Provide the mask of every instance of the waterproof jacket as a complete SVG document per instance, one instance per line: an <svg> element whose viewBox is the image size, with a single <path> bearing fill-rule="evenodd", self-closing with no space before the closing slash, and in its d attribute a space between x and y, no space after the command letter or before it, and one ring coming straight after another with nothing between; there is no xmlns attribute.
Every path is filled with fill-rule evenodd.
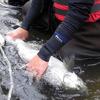
<svg viewBox="0 0 100 100"><path fill-rule="evenodd" d="M70 8L69 7L67 1L68 0L54 0L54 2L53 6L55 11L55 15L58 20L63 21L65 17L65 16ZM89 19L88 17L87 22L95 22L100 19L100 0L95 0L93 6L91 10L91 13L89 15Z"/></svg>
<svg viewBox="0 0 100 100"><path fill-rule="evenodd" d="M38 55L40 58L46 61L48 61L51 55L55 53L58 50L65 44L69 42L71 39L76 38L77 38L76 32L78 32L80 28L82 28L86 22L87 24L88 20L90 22L95 22L100 20L100 16L95 18L95 21L93 16L97 16L95 15L91 15L94 13L98 15L99 15L98 12L100 11L94 9L95 7L94 3L95 5L98 1L99 4L99 1L97 0L95 3L95 0L59 0L55 0L54 2L53 0L54 10L54 14L56 17L57 18L63 22L59 23L59 24L51 38L46 42L39 52ZM27 31L29 28L30 24L35 22L37 19L40 12L41 14L41 6L43 3L43 1L47 3L47 4L43 5L46 6L50 4L48 3L52 0L32 0L32 4L29 11L28 11L27 15L24 20L22 24L22 28L25 28ZM89 49L93 49L94 46L95 49L95 44L96 46L97 42L91 40L96 37L99 38L96 40L100 40L100 34L96 34L92 33L94 35L88 34L90 35L85 38L81 38L82 34L78 39L81 40L86 44L91 45L89 44L93 44L93 46L92 48L87 48ZM57 14L63 16L62 18L58 18ZM54 3L59 3L60 7L59 7ZM97 46L98 52L100 48L100 47ZM87 42L83 40L87 40L88 39L90 40ZM62 9L59 8L61 7ZM97 4L96 6L98 6ZM50 5L49 7L51 7ZM59 13L58 11L59 9ZM78 35L80 35L79 33ZM62 2L59 2L60 1ZM64 7L66 8L63 8ZM97 36L94 36L95 35Z"/></svg>

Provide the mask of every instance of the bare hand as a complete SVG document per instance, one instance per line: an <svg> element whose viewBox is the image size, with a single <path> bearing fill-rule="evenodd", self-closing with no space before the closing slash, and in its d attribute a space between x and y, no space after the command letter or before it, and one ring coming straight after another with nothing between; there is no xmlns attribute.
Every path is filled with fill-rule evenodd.
<svg viewBox="0 0 100 100"><path fill-rule="evenodd" d="M48 62L47 62L43 60L37 55L27 64L26 63L27 69L28 71L33 72L33 75L35 71L36 74L36 78L39 78L40 79L45 72L48 66Z"/></svg>
<svg viewBox="0 0 100 100"><path fill-rule="evenodd" d="M7 36L10 36L13 40L20 39L24 40L28 38L28 31L20 27L18 28L17 29L12 31L8 33L7 32Z"/></svg>

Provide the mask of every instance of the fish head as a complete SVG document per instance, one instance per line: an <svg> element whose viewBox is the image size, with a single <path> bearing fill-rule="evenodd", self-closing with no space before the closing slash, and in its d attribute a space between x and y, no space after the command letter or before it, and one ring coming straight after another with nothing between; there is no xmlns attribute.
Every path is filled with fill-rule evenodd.
<svg viewBox="0 0 100 100"><path fill-rule="evenodd" d="M69 72L65 74L63 80L63 85L65 89L65 90L70 91L74 93L78 93L82 95L88 95L88 89L85 82L73 72Z"/></svg>

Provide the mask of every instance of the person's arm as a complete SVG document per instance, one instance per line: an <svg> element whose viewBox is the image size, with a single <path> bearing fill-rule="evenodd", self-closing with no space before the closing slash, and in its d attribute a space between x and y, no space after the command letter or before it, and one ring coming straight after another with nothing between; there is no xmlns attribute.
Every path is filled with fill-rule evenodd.
<svg viewBox="0 0 100 100"><path fill-rule="evenodd" d="M58 50L66 43L71 39L71 34L75 34L73 33L75 32L79 29L89 16L92 6L94 2L94 0L68 0L68 2L69 10L65 17L64 21L58 26L55 32L51 38L46 42L39 52L38 55L41 59L45 61L49 61L50 56Z"/></svg>
<svg viewBox="0 0 100 100"><path fill-rule="evenodd" d="M32 23L35 23L38 19L39 15L42 15L40 14L46 12L44 10L44 4L46 8L45 9L48 8L50 0L32 0L31 6L28 11L20 27L19 27L15 30L11 31L7 33L8 35L6 36L10 38L8 39L13 39L14 40L19 39L26 40L28 38L29 32L30 27Z"/></svg>
<svg viewBox="0 0 100 100"><path fill-rule="evenodd" d="M26 15L22 23L21 27L27 30L29 30L30 25L35 22L36 18L38 17L41 12L41 9L43 5L43 0L32 0L31 6Z"/></svg>

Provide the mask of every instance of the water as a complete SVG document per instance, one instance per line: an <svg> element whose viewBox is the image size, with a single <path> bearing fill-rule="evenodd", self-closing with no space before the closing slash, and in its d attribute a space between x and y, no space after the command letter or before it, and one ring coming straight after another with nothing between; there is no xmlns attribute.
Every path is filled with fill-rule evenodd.
<svg viewBox="0 0 100 100"><path fill-rule="evenodd" d="M18 52L15 47L7 43L3 48L6 54L12 65L13 74L14 80L14 88L11 100L100 100L100 77L99 79L100 73L100 68L98 67L97 67L90 69L84 73L82 77L87 84L89 91L89 95L87 96L81 96L78 94L73 94L66 92L59 88L53 87L49 84L47 83L43 80L39 83L34 80L33 77L29 76L26 72L26 71L22 69L20 71L19 69L24 63L24 61L19 57ZM21 8L16 8L9 6L10 7L6 6L7 7L0 5L0 34L4 35L2 36L6 35L7 32L12 30L19 26L21 22L21 15L22 17L21 11L22 13ZM9 85L10 81L9 76L8 67L0 52L0 100L7 100L7 95L9 90L10 84ZM38 35L34 35L32 36L33 40L28 43L34 43L34 42L38 44L43 44L43 43L46 39L43 38L43 33L41 37L41 32L38 37Z"/></svg>

